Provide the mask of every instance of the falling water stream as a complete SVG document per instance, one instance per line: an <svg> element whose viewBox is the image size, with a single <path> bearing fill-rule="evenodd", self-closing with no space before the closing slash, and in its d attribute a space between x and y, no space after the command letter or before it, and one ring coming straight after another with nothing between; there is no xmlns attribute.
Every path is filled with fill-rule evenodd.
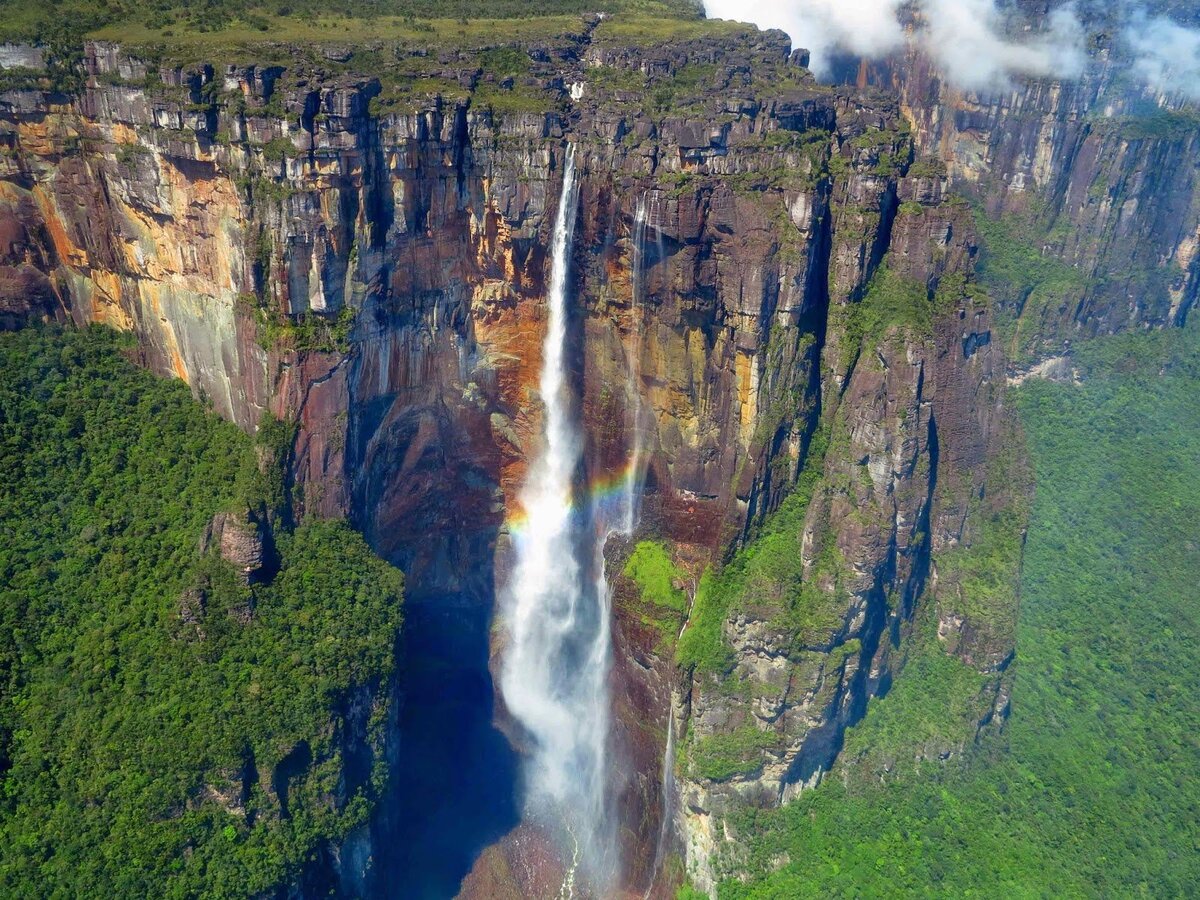
<svg viewBox="0 0 1200 900"><path fill-rule="evenodd" d="M512 526L516 562L502 602L509 635L499 680L508 709L532 739L524 768L525 817L559 835L567 866L560 893L566 899L586 884L585 893L606 894L615 883L619 867L614 819L609 808L607 756L610 718L611 596L605 573L604 545L615 534L631 535L636 525L642 454L641 404L636 346L638 306L643 288L647 203L644 195L636 206L633 234L633 288L628 353L630 429L630 458L618 491L586 490L580 403L572 390L567 361L571 249L578 203L574 148L567 146L562 189L553 230L547 325L539 390L544 405L543 442L531 465L520 498L523 517Z"/></svg>
<svg viewBox="0 0 1200 900"><path fill-rule="evenodd" d="M526 817L568 837L567 855L573 859L562 888L569 896L578 880L576 869L602 891L617 871L614 827L606 799L606 765L610 704L607 681L611 663L610 598L604 575L602 546L611 530L580 486L583 441L576 398L572 396L566 361L570 262L577 203L574 151L567 147L563 183L552 239L548 322L539 387L544 405L543 445L531 465L520 498L525 518L514 530L515 567L505 595L505 615L510 634L499 681L508 709L533 738L525 771Z"/></svg>
<svg viewBox="0 0 1200 900"><path fill-rule="evenodd" d="M642 468L642 403L640 385L640 356L637 351L637 336L639 332L639 307L645 295L645 280L647 269L646 237L648 228L654 228L656 247L655 263L664 257L663 234L657 216L661 195L657 190L640 195L636 205L632 237L632 294L630 327L631 347L628 351L630 403L633 414L631 454L626 505L628 520L627 533L632 534L637 518L637 499L640 495ZM668 711L667 733L660 775L661 781L660 829L657 837L650 881L644 895L648 898L654 889L674 833L676 796L674 774L675 736L674 697Z"/></svg>
<svg viewBox="0 0 1200 900"><path fill-rule="evenodd" d="M631 281L632 291L628 332L629 342L626 348L628 379L627 385L628 403L632 418L631 426L630 459L626 474L624 509L625 517L624 533L631 536L636 526L642 467L643 443L642 415L643 411L640 386L640 354L637 349L640 322L639 311L644 292L645 258L645 238L647 222L647 196L644 192L636 202L632 236Z"/></svg>
<svg viewBox="0 0 1200 900"><path fill-rule="evenodd" d="M668 713L667 734L661 772L661 794L660 827L657 840L651 878L644 897L649 898L661 871L667 848L672 838L674 827L675 790L674 769L675 741L675 722L673 703Z"/></svg>

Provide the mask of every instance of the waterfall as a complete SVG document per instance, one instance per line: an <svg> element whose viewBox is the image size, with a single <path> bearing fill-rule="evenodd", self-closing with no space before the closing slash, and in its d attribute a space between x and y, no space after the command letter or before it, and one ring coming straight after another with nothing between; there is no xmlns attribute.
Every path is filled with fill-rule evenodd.
<svg viewBox="0 0 1200 900"><path fill-rule="evenodd" d="M652 195L654 202L650 211L648 223L655 231L656 254L655 261L662 261L665 257L665 249L662 223L664 214L661 206L662 192L655 190Z"/></svg>
<svg viewBox="0 0 1200 900"><path fill-rule="evenodd" d="M661 794L660 825L650 883L647 888L644 898L649 898L661 872L666 851L675 830L675 818L676 788L674 774L675 740L675 718L674 714L675 696L673 692L668 715L666 740L661 772Z"/></svg>
<svg viewBox="0 0 1200 900"><path fill-rule="evenodd" d="M675 796L674 763L675 749L675 733L674 696L672 696L672 704L668 714L667 731L667 736L662 769L662 820L660 840L660 845L664 844L667 836L673 828Z"/></svg>
<svg viewBox="0 0 1200 900"><path fill-rule="evenodd" d="M636 202L632 233L631 264L631 293L629 339L626 349L627 363L627 401L631 414L630 459L625 479L624 533L632 536L638 515L638 498L640 494L643 446L641 417L643 413L640 379L641 372L639 343L640 327L639 311L644 292L645 262L645 239L647 223L647 194L643 193Z"/></svg>
<svg viewBox="0 0 1200 900"><path fill-rule="evenodd" d="M543 445L531 465L520 498L525 518L514 530L515 566L502 600L509 637L499 679L507 708L533 739L525 769L526 816L562 833L569 840L563 849L588 881L602 889L617 872L615 832L607 801L606 753L609 728L608 676L611 664L610 597L604 574L603 545L612 529L578 485L583 460L578 405L570 390L566 362L567 316L571 251L577 203L573 146L568 146L552 244L547 326L539 390L545 407ZM578 880L573 862L563 888L569 894Z"/></svg>

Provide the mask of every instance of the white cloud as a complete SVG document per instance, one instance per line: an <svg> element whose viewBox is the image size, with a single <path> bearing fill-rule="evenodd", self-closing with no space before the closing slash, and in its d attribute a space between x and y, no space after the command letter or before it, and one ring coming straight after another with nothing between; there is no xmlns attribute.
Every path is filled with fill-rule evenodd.
<svg viewBox="0 0 1200 900"><path fill-rule="evenodd" d="M995 0L918 0L922 24L912 37L938 63L948 80L962 87L980 89L1003 86L1010 76L1021 74L1069 78L1079 74L1084 64L1083 30L1071 4L1059 8L1049 17L1047 30L1018 39L1006 35L1003 16L995 6ZM709 17L739 19L765 27L782 29L791 35L794 45L812 50L812 65L818 75L827 75L831 54L838 49L866 56L881 56L902 46L907 37L897 15L904 0L705 0Z"/></svg>
<svg viewBox="0 0 1200 900"><path fill-rule="evenodd" d="M1150 17L1140 10L1132 15L1124 33L1125 39L1134 55L1133 71L1151 87L1169 93L1179 92L1194 100L1200 100L1200 30L1184 27L1163 16Z"/></svg>
<svg viewBox="0 0 1200 900"><path fill-rule="evenodd" d="M1014 34L996 0L911 0L921 25L907 35L898 18L906 0L704 0L708 16L747 21L764 28L778 28L790 34L794 46L805 47L812 52L812 67L819 76L828 76L833 55L838 51L878 58L903 47L907 40L916 43L935 61L949 82L964 89L1003 88L1013 76L1024 75L1069 79L1081 75L1087 62L1084 30L1072 1L1059 6L1047 17L1044 29ZM1163 15L1150 15L1141 1L1117 0L1109 9L1117 16L1124 53L1132 58L1131 71L1140 81L1160 91L1179 94L1200 101L1200 29L1186 27ZM1080 0L1094 9L1097 0Z"/></svg>
<svg viewBox="0 0 1200 900"><path fill-rule="evenodd" d="M1051 76L1061 78L1073 78L1082 73L1085 62L1083 30L1071 6L1058 8L1049 17L1047 30L1018 41L1005 36L1002 15L991 0L925 0L926 28L920 36L921 42L952 83L964 88L981 90L1001 86L1013 75Z"/></svg>
<svg viewBox="0 0 1200 900"><path fill-rule="evenodd" d="M897 16L902 0L705 0L706 14L712 18L722 18L750 22L764 28L777 28L789 33L795 47L803 47L811 51L813 69L820 75L827 75L831 55L837 48L868 56L881 56L903 44L904 34Z"/></svg>

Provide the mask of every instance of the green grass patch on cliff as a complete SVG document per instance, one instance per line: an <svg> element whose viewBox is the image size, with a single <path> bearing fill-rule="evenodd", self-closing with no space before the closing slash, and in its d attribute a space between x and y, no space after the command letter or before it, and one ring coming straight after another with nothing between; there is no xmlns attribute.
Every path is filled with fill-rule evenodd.
<svg viewBox="0 0 1200 900"><path fill-rule="evenodd" d="M266 350L280 349L312 352L345 353L350 349L350 337L357 315L356 310L349 306L343 307L334 315L308 311L295 316L272 312L257 305L252 295L244 299L251 306L257 319L259 344Z"/></svg>
<svg viewBox="0 0 1200 900"><path fill-rule="evenodd" d="M697 739L690 748L688 755L692 775L715 781L724 781L739 775L751 775L762 767L762 751L779 740L776 735L763 731L752 725L747 725L731 732L715 734Z"/></svg>
<svg viewBox="0 0 1200 900"><path fill-rule="evenodd" d="M534 115L543 114L553 108L549 95L536 88L527 88L518 84L508 87L488 83L480 86L472 96L472 107L490 109L494 115Z"/></svg>
<svg viewBox="0 0 1200 900"><path fill-rule="evenodd" d="M346 705L359 688L374 698L359 745L380 741L387 709L385 683L395 666L394 647L401 620L401 574L373 555L358 534L339 521L274 528L274 575L248 587L214 551L201 555L200 537L214 513L286 505L283 471L258 464L289 452L291 430L268 420L257 444L193 400L184 384L152 377L123 358L124 341L99 327L87 330L32 329L0 336L0 650L0 894L7 896L244 896L269 894L293 879L321 845L364 822L386 777L380 760L355 776L345 758Z"/></svg>
<svg viewBox="0 0 1200 900"><path fill-rule="evenodd" d="M633 579L639 587L642 601L648 607L643 618L659 630L662 644L668 648L673 647L682 624L688 614L689 600L687 593L677 586L686 582L686 574L674 563L666 546L659 541L641 541L635 547L623 570L625 576Z"/></svg>
<svg viewBox="0 0 1200 900"><path fill-rule="evenodd" d="M1079 386L1032 381L1022 386L1017 399L1038 483L1024 556L1012 715L1006 731L960 759L901 766L888 779L832 777L782 810L745 810L732 823L749 848L748 881L730 880L719 886L721 898L792 898L838 896L1190 896L1200 881L1200 740L1200 613L1200 555L1194 527L1200 515L1200 405L1200 330L1194 324L1185 330L1102 339L1075 348L1086 381ZM864 750L886 763L886 751L940 730L978 677L950 657L921 654L912 657L891 691L847 737L847 752Z"/></svg>
<svg viewBox="0 0 1200 900"><path fill-rule="evenodd" d="M719 67L712 63L687 63L679 68L672 77L654 84L647 98L647 111L652 114L664 114L681 115L690 110L698 112L705 108L707 95L713 90Z"/></svg>
<svg viewBox="0 0 1200 900"><path fill-rule="evenodd" d="M685 574L673 561L665 546L659 541L642 541L637 544L624 569L624 574L634 579L641 589L643 599L658 607L679 613L686 613L688 605L687 593L675 585L685 581Z"/></svg>
<svg viewBox="0 0 1200 900"><path fill-rule="evenodd" d="M924 284L897 274L888 266L886 260L876 271L861 300L830 309L831 324L839 325L842 334L844 363L849 364L859 353L871 351L893 331L921 338L932 334L934 311L934 305Z"/></svg>
<svg viewBox="0 0 1200 900"><path fill-rule="evenodd" d="M705 571L701 577L686 627L678 641L676 653L676 663L684 668L691 667L700 672L711 673L722 673L729 667L731 650L723 634L723 627L730 598L728 588L710 571Z"/></svg>

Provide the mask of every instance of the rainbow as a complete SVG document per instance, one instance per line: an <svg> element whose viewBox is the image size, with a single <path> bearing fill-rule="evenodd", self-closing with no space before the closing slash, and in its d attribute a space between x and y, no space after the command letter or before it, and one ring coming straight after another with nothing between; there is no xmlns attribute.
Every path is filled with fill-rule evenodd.
<svg viewBox="0 0 1200 900"><path fill-rule="evenodd" d="M582 491L574 490L564 500L564 504L575 513L588 509L596 511L598 522L612 522L624 513L624 505L629 492L630 480L639 474L640 466L636 460L632 459L616 471L607 473L590 481ZM528 523L528 514L519 506L510 512L505 521L506 530L517 535L524 530Z"/></svg>

